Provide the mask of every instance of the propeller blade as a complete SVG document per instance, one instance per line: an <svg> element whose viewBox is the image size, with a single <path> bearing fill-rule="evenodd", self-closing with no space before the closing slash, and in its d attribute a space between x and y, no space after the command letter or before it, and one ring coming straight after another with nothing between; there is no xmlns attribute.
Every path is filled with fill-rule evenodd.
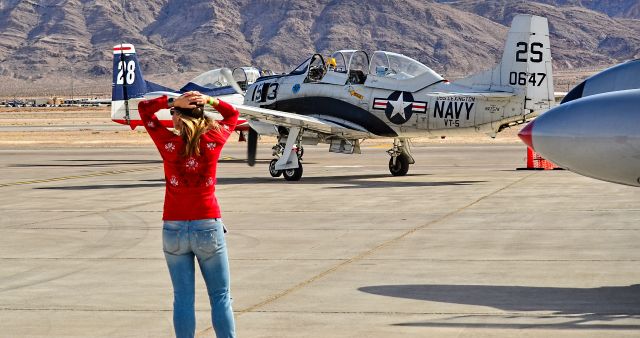
<svg viewBox="0 0 640 338"><path fill-rule="evenodd" d="M229 68L221 68L220 73L221 71L221 74L225 79L237 93L243 96L244 96L244 93L233 77L232 72Z"/></svg>
<svg viewBox="0 0 640 338"><path fill-rule="evenodd" d="M250 128L249 129L248 133L247 148L247 161L249 166L254 166L256 161L257 145L258 138L258 134L254 129Z"/></svg>

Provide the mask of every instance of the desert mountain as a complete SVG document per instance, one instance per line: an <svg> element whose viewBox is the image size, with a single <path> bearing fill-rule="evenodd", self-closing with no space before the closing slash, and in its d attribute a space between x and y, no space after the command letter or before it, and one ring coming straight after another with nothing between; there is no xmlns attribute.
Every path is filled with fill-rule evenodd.
<svg viewBox="0 0 640 338"><path fill-rule="evenodd" d="M124 42L135 44L146 75L171 77L175 82L196 73L221 66L255 65L280 72L289 71L313 52L330 53L335 50L349 48L370 50L383 49L406 54L445 74L464 74L488 68L499 58L511 19L518 13L529 13L549 17L555 69L566 69L604 66L640 56L640 4L636 1L607 2L586 0L494 1L461 0L457 1L379 0L375 1L225 0L150 0L146 1L100 0L0 0L0 75L4 84L0 89L7 91L6 87L66 79L110 81L113 44Z"/></svg>

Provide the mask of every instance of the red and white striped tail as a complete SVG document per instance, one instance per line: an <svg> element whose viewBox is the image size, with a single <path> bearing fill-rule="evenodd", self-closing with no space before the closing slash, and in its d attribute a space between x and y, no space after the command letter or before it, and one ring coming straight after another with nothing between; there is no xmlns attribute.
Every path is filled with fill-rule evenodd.
<svg viewBox="0 0 640 338"><path fill-rule="evenodd" d="M113 47L113 53L116 54L134 54L135 52L135 47L131 44L121 44Z"/></svg>

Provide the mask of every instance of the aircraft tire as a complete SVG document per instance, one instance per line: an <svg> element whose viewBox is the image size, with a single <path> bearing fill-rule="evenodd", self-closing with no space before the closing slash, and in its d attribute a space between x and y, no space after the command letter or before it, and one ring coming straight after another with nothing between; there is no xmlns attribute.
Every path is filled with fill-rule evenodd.
<svg viewBox="0 0 640 338"><path fill-rule="evenodd" d="M407 173L409 169L409 158L408 156L404 154L399 154L401 155L397 156L395 166L393 163L393 159L392 157L389 161L389 167L390 173L394 176L405 176Z"/></svg>
<svg viewBox="0 0 640 338"><path fill-rule="evenodd" d="M275 165L277 161L277 159L272 159L269 164L269 172L272 178L273 177L278 177L282 175L282 170L277 170L275 169Z"/></svg>
<svg viewBox="0 0 640 338"><path fill-rule="evenodd" d="M303 172L303 168L301 163L299 163L299 167L294 169L289 169L283 170L283 175L286 181L298 181L301 179Z"/></svg>

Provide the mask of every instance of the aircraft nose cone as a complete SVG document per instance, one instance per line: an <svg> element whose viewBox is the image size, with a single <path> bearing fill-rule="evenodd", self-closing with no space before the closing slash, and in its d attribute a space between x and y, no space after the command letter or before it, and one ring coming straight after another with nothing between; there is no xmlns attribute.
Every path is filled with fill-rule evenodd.
<svg viewBox="0 0 640 338"><path fill-rule="evenodd" d="M532 132L533 126L535 121L532 121L524 127L518 134L519 138L527 145L531 148L534 149L532 141Z"/></svg>

